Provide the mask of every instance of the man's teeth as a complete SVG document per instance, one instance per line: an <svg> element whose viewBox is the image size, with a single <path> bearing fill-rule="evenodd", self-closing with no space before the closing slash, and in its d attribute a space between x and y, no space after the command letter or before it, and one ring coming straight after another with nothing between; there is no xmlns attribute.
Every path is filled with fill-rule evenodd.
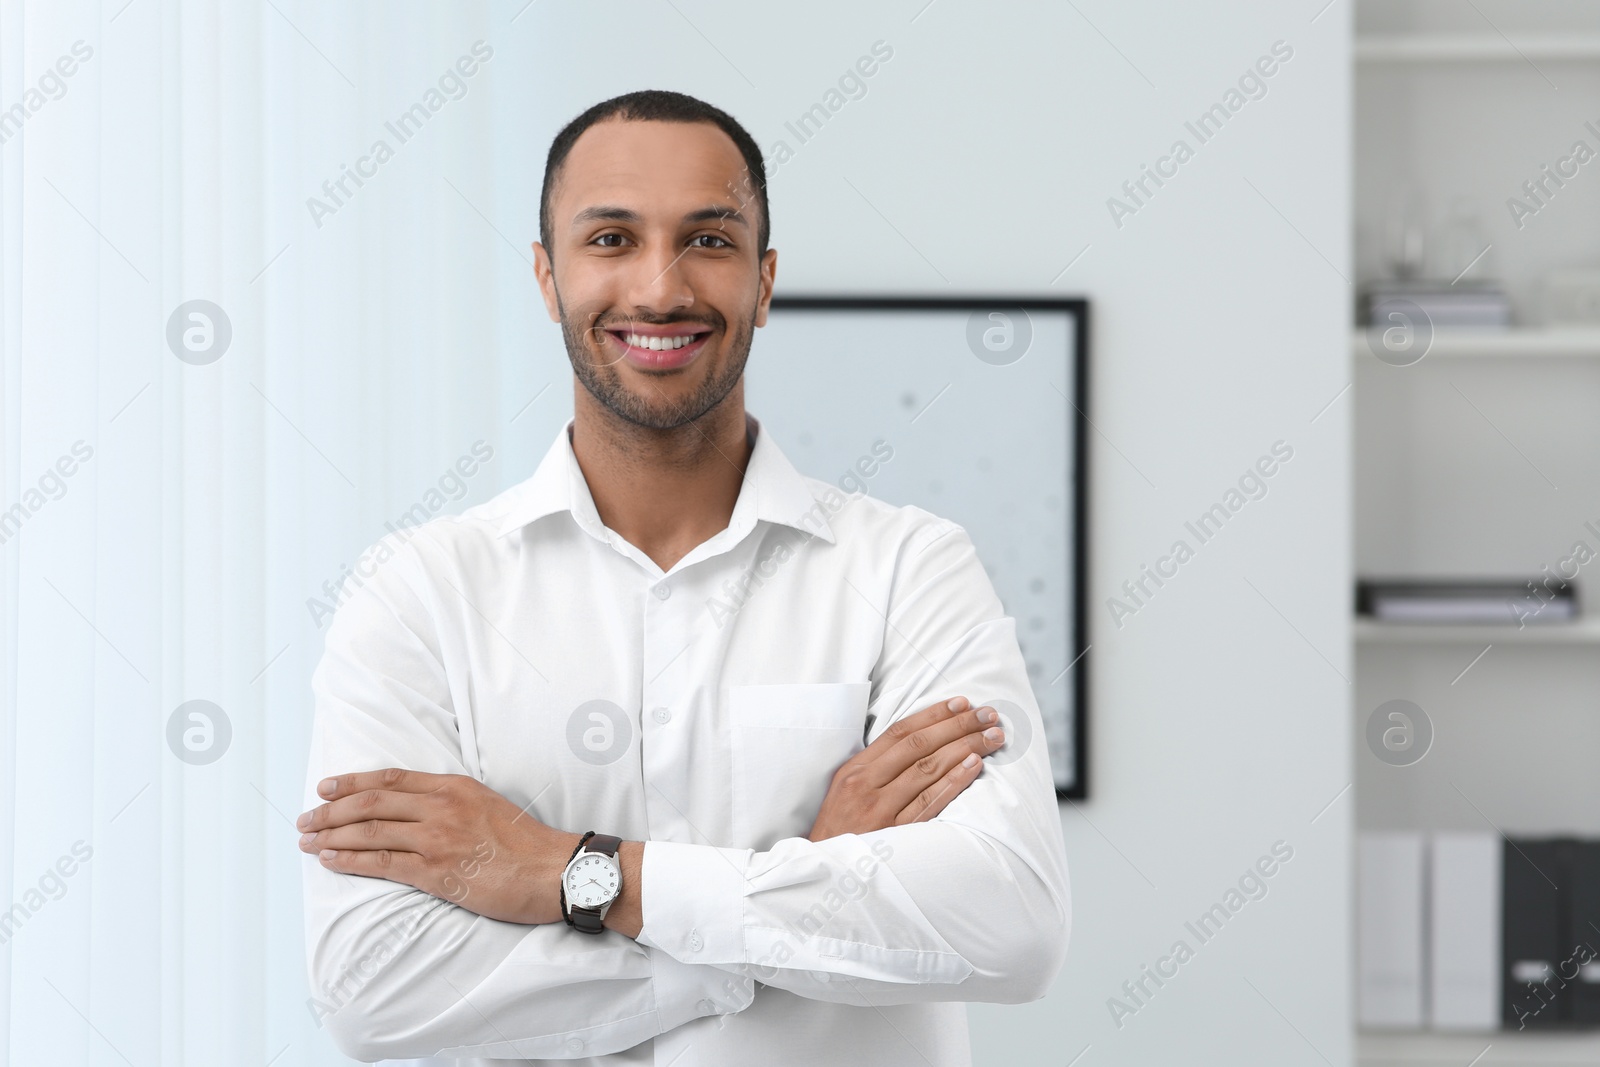
<svg viewBox="0 0 1600 1067"><path fill-rule="evenodd" d="M697 339L697 335L686 335L665 337L656 335L648 335L627 334L624 339L629 346L636 348L652 350L669 350L681 348Z"/></svg>

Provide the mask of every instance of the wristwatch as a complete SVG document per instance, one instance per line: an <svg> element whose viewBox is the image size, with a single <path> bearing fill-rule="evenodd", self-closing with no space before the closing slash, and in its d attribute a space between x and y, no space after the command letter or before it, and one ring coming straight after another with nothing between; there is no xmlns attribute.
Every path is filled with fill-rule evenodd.
<svg viewBox="0 0 1600 1067"><path fill-rule="evenodd" d="M616 854L621 843L620 838L588 831L581 839L561 877L561 896L562 912L567 924L585 933L598 934L603 931L603 920L610 907L620 895L622 884L622 871Z"/></svg>

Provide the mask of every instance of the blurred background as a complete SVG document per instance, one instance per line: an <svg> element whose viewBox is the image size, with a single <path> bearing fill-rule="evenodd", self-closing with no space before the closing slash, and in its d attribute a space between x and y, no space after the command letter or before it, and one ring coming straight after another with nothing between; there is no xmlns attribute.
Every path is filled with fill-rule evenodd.
<svg viewBox="0 0 1600 1067"><path fill-rule="evenodd" d="M527 477L572 409L571 369L531 276L542 163L553 133L592 102L636 88L677 88L727 109L767 148L779 294L1072 297L1089 301L1088 797L1060 805L1076 912L1067 964L1043 1002L970 1008L974 1064L1527 1064L1600 1062L1600 877L1594 710L1600 630L1583 612L1588 571L1600 543L1600 8L1580 2L1486 0L978 3L954 0L760 7L708 0L311 3L301 0L0 1L0 547L4 547L0 775L0 1064L344 1064L308 1006L295 839L312 708L308 682L339 585L363 549L408 511L462 511ZM1268 487L1200 546L1187 529L1270 455ZM803 142L788 129L867 54L878 68ZM1115 604L1180 539L1198 551L1130 613Z"/></svg>

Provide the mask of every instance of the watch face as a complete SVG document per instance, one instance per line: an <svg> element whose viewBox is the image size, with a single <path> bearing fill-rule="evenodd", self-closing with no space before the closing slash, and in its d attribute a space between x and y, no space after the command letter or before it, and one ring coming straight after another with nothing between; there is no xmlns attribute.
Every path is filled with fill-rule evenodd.
<svg viewBox="0 0 1600 1067"><path fill-rule="evenodd" d="M611 901L618 895L620 887L619 869L611 857L594 853L582 853L574 860L565 873L565 888L567 899L572 906L594 908L599 907Z"/></svg>

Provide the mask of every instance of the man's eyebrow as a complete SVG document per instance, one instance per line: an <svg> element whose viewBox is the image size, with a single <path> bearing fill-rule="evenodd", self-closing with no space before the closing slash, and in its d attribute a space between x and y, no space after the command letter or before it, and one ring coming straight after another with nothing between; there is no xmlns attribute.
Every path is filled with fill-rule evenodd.
<svg viewBox="0 0 1600 1067"><path fill-rule="evenodd" d="M598 221L636 224L643 221L642 215L631 209L614 205L595 205L582 210L573 217L572 224L576 226ZM737 209L723 206L707 206L688 213L683 218L684 223L697 223L711 221L735 222L748 228L749 222Z"/></svg>
<svg viewBox="0 0 1600 1067"><path fill-rule="evenodd" d="M748 228L749 224L745 216L734 208L710 206L689 213L684 216L684 222L726 221L735 222Z"/></svg>
<svg viewBox="0 0 1600 1067"><path fill-rule="evenodd" d="M578 225L593 221L606 221L636 223L642 221L642 217L636 212L625 207L610 205L597 205L583 209L573 217L573 224Z"/></svg>

